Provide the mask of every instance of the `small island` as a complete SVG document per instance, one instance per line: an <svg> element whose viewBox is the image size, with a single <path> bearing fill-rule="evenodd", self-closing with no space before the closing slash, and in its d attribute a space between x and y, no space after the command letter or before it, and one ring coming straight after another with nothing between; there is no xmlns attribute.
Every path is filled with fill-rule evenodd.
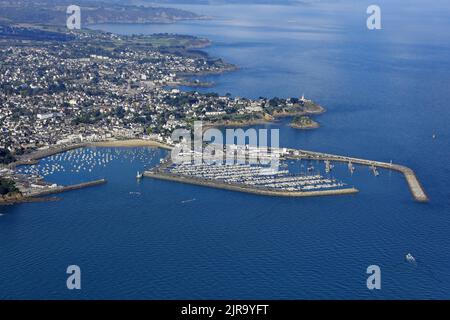
<svg viewBox="0 0 450 320"><path fill-rule="evenodd" d="M295 116L290 124L292 128L305 130L310 129L315 129L320 127L319 123L315 121L308 116Z"/></svg>

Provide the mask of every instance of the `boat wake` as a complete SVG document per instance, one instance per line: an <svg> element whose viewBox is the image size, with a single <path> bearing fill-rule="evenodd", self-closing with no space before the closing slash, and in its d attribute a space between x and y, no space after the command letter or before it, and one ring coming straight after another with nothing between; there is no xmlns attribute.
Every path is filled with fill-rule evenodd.
<svg viewBox="0 0 450 320"><path fill-rule="evenodd" d="M181 201L181 203L185 204L183 203L187 203L192 202L197 200L194 198L193 199L185 200Z"/></svg>

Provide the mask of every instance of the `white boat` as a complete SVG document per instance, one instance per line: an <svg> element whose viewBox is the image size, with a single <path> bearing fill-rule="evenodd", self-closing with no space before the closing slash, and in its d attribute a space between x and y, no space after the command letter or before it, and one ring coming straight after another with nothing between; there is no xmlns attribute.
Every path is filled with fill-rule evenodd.
<svg viewBox="0 0 450 320"><path fill-rule="evenodd" d="M137 179L141 179L143 176L143 174L138 171L136 177Z"/></svg>
<svg viewBox="0 0 450 320"><path fill-rule="evenodd" d="M355 170L355 167L353 165L351 161L349 161L348 164L348 168L351 173L352 175Z"/></svg>
<svg viewBox="0 0 450 320"><path fill-rule="evenodd" d="M332 168L331 167L330 162L329 160L325 160L325 172L328 173L330 172Z"/></svg>
<svg viewBox="0 0 450 320"><path fill-rule="evenodd" d="M377 176L375 177L379 176L379 173L377 169L373 164L371 167L372 173L373 171L374 176Z"/></svg>
<svg viewBox="0 0 450 320"><path fill-rule="evenodd" d="M416 260L411 253L408 253L405 257L406 261L411 263L415 263L416 261Z"/></svg>

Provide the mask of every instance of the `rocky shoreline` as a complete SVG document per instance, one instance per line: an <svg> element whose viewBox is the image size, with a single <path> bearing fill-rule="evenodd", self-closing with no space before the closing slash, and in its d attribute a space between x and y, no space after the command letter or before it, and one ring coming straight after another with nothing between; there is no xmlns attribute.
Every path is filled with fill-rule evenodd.
<svg viewBox="0 0 450 320"><path fill-rule="evenodd" d="M293 121L288 125L291 127L295 129L305 130L309 130L318 128L320 127L319 123L307 116L300 116L302 117L297 117L293 119Z"/></svg>
<svg viewBox="0 0 450 320"><path fill-rule="evenodd" d="M16 195L12 196L11 195L8 195L4 196L0 196L0 205L12 205L22 203L26 203L47 202L52 202L61 200L60 198L54 197L41 197L39 198L35 197L28 197L21 195L20 196Z"/></svg>

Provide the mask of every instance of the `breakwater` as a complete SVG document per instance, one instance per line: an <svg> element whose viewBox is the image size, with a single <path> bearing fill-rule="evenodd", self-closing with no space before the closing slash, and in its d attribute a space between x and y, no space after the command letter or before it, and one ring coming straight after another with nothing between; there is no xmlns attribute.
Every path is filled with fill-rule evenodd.
<svg viewBox="0 0 450 320"><path fill-rule="evenodd" d="M267 188L260 188L242 185L243 184L238 184L226 183L218 181L213 181L191 177L186 177L172 174L160 171L146 171L143 176L147 177L162 180L172 181L176 182L196 185L220 189L268 196L289 197L306 197L317 196L340 195L354 194L360 192L355 188L348 188L328 190L304 191L287 191L275 190Z"/></svg>
<svg viewBox="0 0 450 320"><path fill-rule="evenodd" d="M100 180L96 180L73 185L65 186L59 186L54 188L50 188L40 191L33 192L27 195L27 197L31 197L32 198L44 196L53 194L57 194L70 191L96 186L104 184L107 182L105 179L98 179Z"/></svg>
<svg viewBox="0 0 450 320"><path fill-rule="evenodd" d="M406 166L390 163L357 158L337 155L301 150L289 149L286 158L295 159L325 160L351 163L356 164L393 170L402 173L406 180L412 195L416 201L423 202L427 202L429 200L421 184L414 171Z"/></svg>
<svg viewBox="0 0 450 320"><path fill-rule="evenodd" d="M101 179L83 183L66 186L48 187L42 190L36 191L31 192L26 194L19 194L12 196L0 197L0 205L16 204L21 203L34 202L55 201L59 199L55 198L41 198L49 195L57 194L70 191L75 190L101 185L107 182L105 179Z"/></svg>

